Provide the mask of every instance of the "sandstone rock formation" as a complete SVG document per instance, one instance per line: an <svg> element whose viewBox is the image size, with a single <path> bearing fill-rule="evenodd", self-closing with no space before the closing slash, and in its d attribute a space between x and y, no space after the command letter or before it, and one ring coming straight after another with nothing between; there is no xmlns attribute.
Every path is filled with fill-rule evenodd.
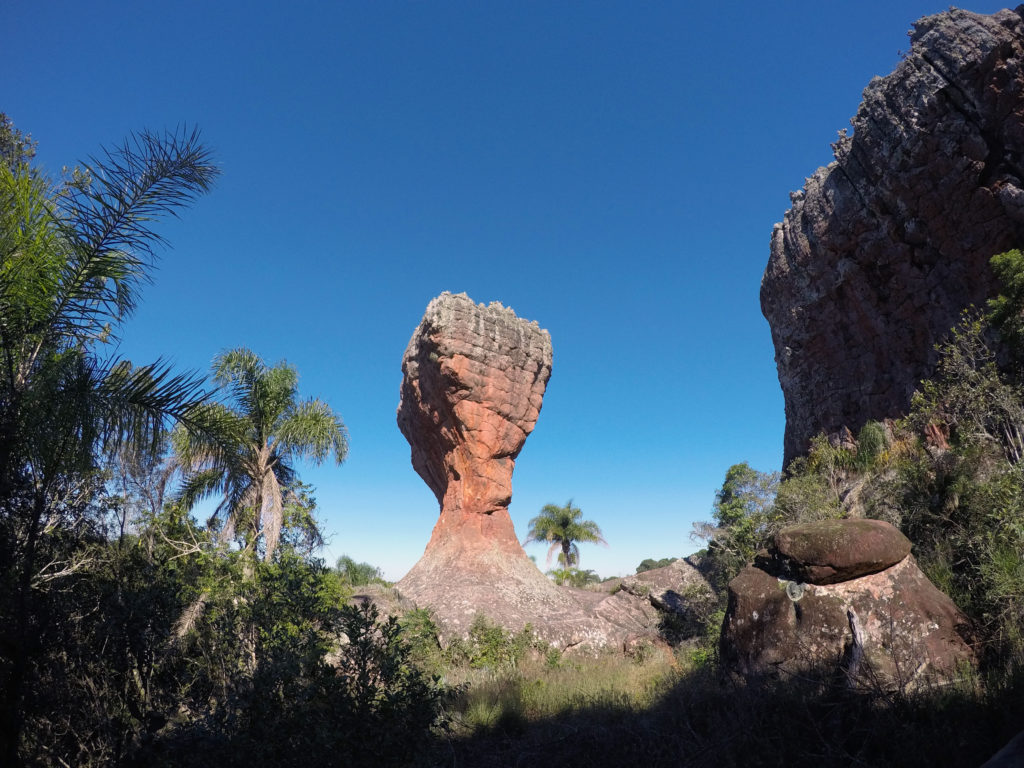
<svg viewBox="0 0 1024 768"><path fill-rule="evenodd" d="M413 466L434 493L441 506L441 515L426 552L434 558L458 559L492 550L514 558L527 559L516 537L508 513L515 460L537 422L552 364L552 349L549 334L496 303L478 306L464 294L445 293L431 301L405 352L398 425L411 446Z"/></svg>
<svg viewBox="0 0 1024 768"><path fill-rule="evenodd" d="M975 662L969 643L969 623L950 600L929 581L917 566L901 533L883 521L844 520L805 524L778 533L771 551L743 570L729 585L729 600L722 633L722 661L741 674L798 673L815 666L844 672L852 685L892 688L951 678L960 664ZM835 563L850 577L841 581ZM810 578L809 582L794 580L794 574Z"/></svg>
<svg viewBox="0 0 1024 768"><path fill-rule="evenodd" d="M762 310L771 327L786 411L785 462L804 452L811 437L822 431L835 435L845 426L855 431L866 421L905 413L913 390L933 371L936 344L956 322L962 307L983 304L995 288L988 261L993 254L1024 244L1024 7L986 16L956 9L920 20L911 34L912 50L890 76L871 80L853 123L854 132L833 144L836 160L807 179L804 189L792 195L792 207L772 232L770 257L761 286Z"/></svg>
<svg viewBox="0 0 1024 768"><path fill-rule="evenodd" d="M519 545L508 511L515 460L538 419L552 364L552 349L548 333L498 304L478 305L465 295L444 293L431 302L405 350L398 424L411 446L413 466L433 491L442 509L423 556L397 586L400 593L420 606L431 607L442 631L442 640L466 634L477 613L513 632L530 623L542 639L561 648L627 648L639 639L657 637L659 616L648 594L638 595L625 589L609 594L556 586L540 572Z"/></svg>

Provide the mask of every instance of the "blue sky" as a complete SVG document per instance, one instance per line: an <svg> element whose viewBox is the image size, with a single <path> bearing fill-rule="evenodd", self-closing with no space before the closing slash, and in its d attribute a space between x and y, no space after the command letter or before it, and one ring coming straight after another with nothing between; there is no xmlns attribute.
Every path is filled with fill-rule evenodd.
<svg viewBox="0 0 1024 768"><path fill-rule="evenodd" d="M517 463L511 512L521 539L541 506L571 499L602 527L610 547L583 546L582 565L605 576L632 572L641 559L689 553L691 522L710 518L714 493L729 465L744 460L760 470L780 469L784 416L768 325L760 314L758 294L772 227L789 206L788 193L831 157L829 145L854 114L870 77L890 73L909 44L906 33L914 19L946 8L939 2L569 2L133 2L8 0L0 5L1 109L39 142L38 160L54 173L139 129L198 125L224 173L213 192L160 230L170 243L138 313L124 329L120 352L139 363L164 355L182 368L206 370L217 351L244 344L272 362L285 358L300 370L302 394L322 397L341 413L351 433L351 456L342 467L307 468L302 475L315 485L332 561L343 552L383 567L388 578L398 579L421 555L438 513L435 498L411 468L408 446L395 424L402 353L429 300L443 290L465 291L477 302L500 301L551 332L555 363L540 419ZM981 2L969 9L988 14L1002 6ZM527 548L543 563L544 547Z"/></svg>

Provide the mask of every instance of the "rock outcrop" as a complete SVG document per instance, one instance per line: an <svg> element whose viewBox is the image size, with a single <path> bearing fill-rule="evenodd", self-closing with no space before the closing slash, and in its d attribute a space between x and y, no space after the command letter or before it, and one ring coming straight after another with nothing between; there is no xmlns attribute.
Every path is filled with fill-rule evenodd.
<svg viewBox="0 0 1024 768"><path fill-rule="evenodd" d="M442 512L426 552L433 559L456 560L493 551L511 558L527 559L512 528L508 510L512 493L511 480L517 456L537 422L552 365L552 348L549 334L537 325L517 318L513 311L494 302L488 307L476 304L465 295L445 293L431 301L402 358L403 379L397 417L399 427L411 446L413 467L436 495Z"/></svg>
<svg viewBox="0 0 1024 768"><path fill-rule="evenodd" d="M779 573L799 582L824 585L846 581L883 570L902 561L911 552L911 542L898 530L884 521L871 519L846 519L800 524L787 527L777 534L774 541L774 548L777 559L773 564Z"/></svg>
<svg viewBox="0 0 1024 768"><path fill-rule="evenodd" d="M555 586L527 557L516 537L508 510L515 460L536 424L552 364L552 348L548 333L498 304L476 304L464 294L445 293L431 301L405 352L398 425L410 444L413 466L438 498L441 513L422 557L396 587L419 606L432 609L442 632L442 640L466 634L478 613L512 632L530 624L541 639L560 648L623 649L658 636L659 616L651 597L663 598L675 583L681 595L698 576L681 566L673 573L642 575L659 583L646 590L621 589L612 594Z"/></svg>
<svg viewBox="0 0 1024 768"><path fill-rule="evenodd" d="M841 520L806 524L783 530L775 538L773 548L729 583L729 600L722 633L722 659L727 666L741 674L800 673L812 666L844 673L851 685L887 689L952 678L959 665L974 663L968 622L948 597L927 579L909 553L909 543L897 529L879 520Z"/></svg>
<svg viewBox="0 0 1024 768"><path fill-rule="evenodd" d="M903 414L918 383L931 374L935 361L934 344L943 338L969 304L982 305L995 288L988 261L992 255L1024 243L1024 28L1024 7L987 16L956 9L920 20L911 33L912 49L891 75L870 81L854 119L852 136L841 135L833 147L836 161L813 173L771 235L771 255L761 285L761 308L771 327L786 411L785 463L806 450L810 438L820 432L837 435L846 427L856 432L865 421Z"/></svg>

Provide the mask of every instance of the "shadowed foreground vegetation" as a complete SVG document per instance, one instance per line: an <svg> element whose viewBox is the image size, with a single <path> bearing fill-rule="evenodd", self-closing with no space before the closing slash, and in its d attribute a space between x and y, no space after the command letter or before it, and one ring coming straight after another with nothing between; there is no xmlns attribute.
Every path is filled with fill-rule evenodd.
<svg viewBox="0 0 1024 768"><path fill-rule="evenodd" d="M721 678L713 667L671 671L653 680L642 671L625 680L612 663L582 663L567 676L525 672L478 683L466 709L459 712L453 738L437 744L432 765L499 766L766 766L951 766L977 767L1020 729L1024 712L1019 693L1024 679L1000 677L984 691L972 684L912 694L857 694L836 686L828 674L797 679L742 682ZM567 686L562 695L551 695L551 683Z"/></svg>

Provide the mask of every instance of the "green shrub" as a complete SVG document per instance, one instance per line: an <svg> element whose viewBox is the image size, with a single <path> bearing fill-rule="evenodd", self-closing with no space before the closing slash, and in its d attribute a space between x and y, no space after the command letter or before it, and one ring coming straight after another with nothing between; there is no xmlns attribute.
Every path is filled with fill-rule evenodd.
<svg viewBox="0 0 1024 768"><path fill-rule="evenodd" d="M482 614L477 614L471 624L467 639L455 639L450 642L444 654L447 662L456 666L465 666L498 670L506 670L515 669L530 649L549 650L536 640L531 625L527 625L517 633L510 632L491 622Z"/></svg>
<svg viewBox="0 0 1024 768"><path fill-rule="evenodd" d="M371 584L387 584L380 569L368 563L358 563L348 556L344 555L337 560L336 569L343 581L352 586L363 586Z"/></svg>
<svg viewBox="0 0 1024 768"><path fill-rule="evenodd" d="M861 429L857 437L857 448L854 461L856 468L862 472L866 471L874 467L888 446L888 439L885 427L882 423L875 421L868 421Z"/></svg>
<svg viewBox="0 0 1024 768"><path fill-rule="evenodd" d="M438 674L442 671L445 659L438 640L440 632L430 610L417 608L408 612L399 619L403 638L409 647L410 658L420 669L429 674Z"/></svg>
<svg viewBox="0 0 1024 768"><path fill-rule="evenodd" d="M583 588L590 585L600 583L601 578L597 573L592 570L582 570L575 567L554 569L547 573L555 583L561 586L570 586L578 588Z"/></svg>
<svg viewBox="0 0 1024 768"><path fill-rule="evenodd" d="M667 566L674 562L677 558L668 557L657 560L650 558L645 559L637 566L635 571L637 574Z"/></svg>

